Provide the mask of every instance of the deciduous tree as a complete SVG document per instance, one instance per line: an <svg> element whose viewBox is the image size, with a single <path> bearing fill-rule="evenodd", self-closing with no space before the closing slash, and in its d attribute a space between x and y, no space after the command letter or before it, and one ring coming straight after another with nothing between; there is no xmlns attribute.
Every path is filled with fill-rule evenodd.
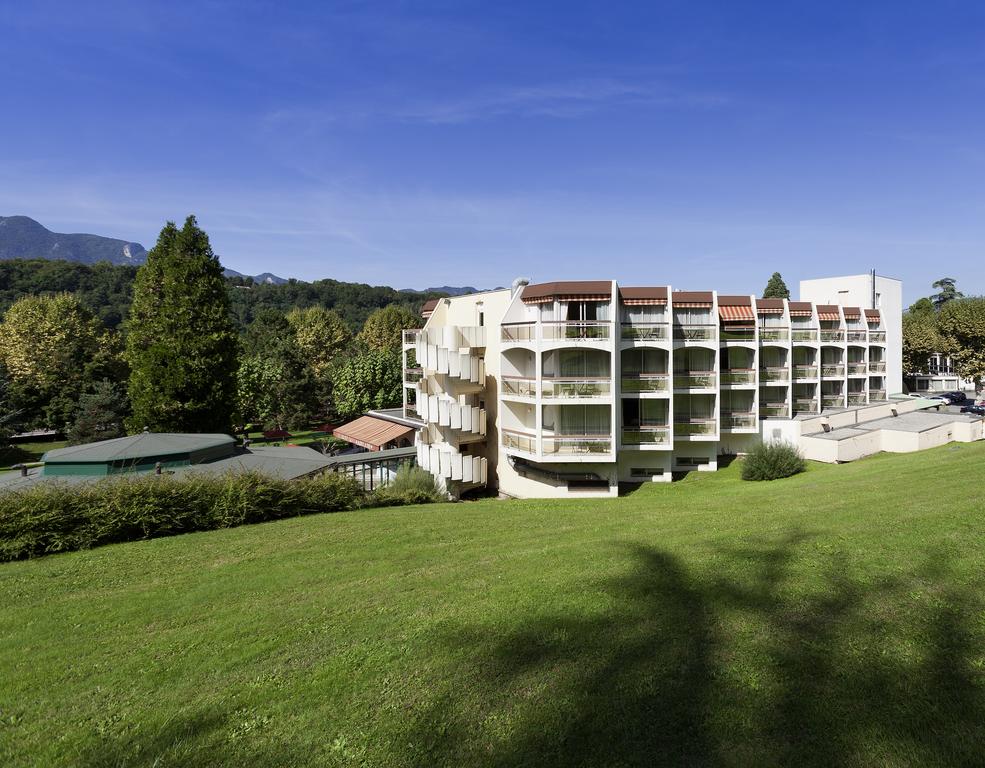
<svg viewBox="0 0 985 768"><path fill-rule="evenodd" d="M401 405L402 369L399 349L377 349L369 348L344 360L333 368L334 400L335 409L342 418L352 418L372 409L395 407Z"/></svg>
<svg viewBox="0 0 985 768"><path fill-rule="evenodd" d="M296 343L312 373L320 379L326 375L333 360L346 352L352 343L354 335L338 313L318 306L302 309L294 309L286 316L294 335Z"/></svg>
<svg viewBox="0 0 985 768"><path fill-rule="evenodd" d="M369 348L377 350L400 350L402 341L402 333L403 329L419 328L422 323L421 318L413 313L405 307L392 304L373 313L368 317L362 330L358 336L358 340Z"/></svg>
<svg viewBox="0 0 985 768"><path fill-rule="evenodd" d="M985 374L985 297L975 297L946 302L938 314L939 329L947 347L945 351L950 354L955 364L956 371L961 377L975 382L976 391L981 390L981 384Z"/></svg>
<svg viewBox="0 0 985 768"><path fill-rule="evenodd" d="M143 430L189 432L228 432L231 428L236 396L237 337L230 319L226 285L221 265L211 249L207 234L199 228L194 217L190 215L180 231L171 221L164 227L144 266L138 271L127 329L127 357L131 367L129 391L133 413L128 425L131 431Z"/></svg>

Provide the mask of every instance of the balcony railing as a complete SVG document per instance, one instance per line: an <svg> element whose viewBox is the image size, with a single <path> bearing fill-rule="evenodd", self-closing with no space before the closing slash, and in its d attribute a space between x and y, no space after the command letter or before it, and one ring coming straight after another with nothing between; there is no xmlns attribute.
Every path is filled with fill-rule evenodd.
<svg viewBox="0 0 985 768"><path fill-rule="evenodd" d="M867 398L866 393L862 392L848 393L848 406L855 406L867 404Z"/></svg>
<svg viewBox="0 0 985 768"><path fill-rule="evenodd" d="M722 423L721 425L723 429L754 429L758 427L758 418L756 413L752 411L722 411Z"/></svg>
<svg viewBox="0 0 985 768"><path fill-rule="evenodd" d="M868 336L870 342L881 343L885 343L886 339L886 331L869 331Z"/></svg>
<svg viewBox="0 0 985 768"><path fill-rule="evenodd" d="M527 433L509 430L501 430L503 447L509 449L521 451L532 454L537 454L537 441L536 436L532 433Z"/></svg>
<svg viewBox="0 0 985 768"><path fill-rule="evenodd" d="M659 341L668 339L669 335L669 325L664 321L663 323L622 323L621 328L621 338L625 340L646 341Z"/></svg>
<svg viewBox="0 0 985 768"><path fill-rule="evenodd" d="M846 332L847 342L863 342L867 341L868 335L867 331L863 330L851 329Z"/></svg>
<svg viewBox="0 0 985 768"><path fill-rule="evenodd" d="M542 397L546 399L602 398L611 394L611 383L610 379L590 378L544 378L542 385Z"/></svg>
<svg viewBox="0 0 985 768"><path fill-rule="evenodd" d="M411 346L416 344L420 334L420 329L406 329L402 331L402 340L404 345Z"/></svg>
<svg viewBox="0 0 985 768"><path fill-rule="evenodd" d="M845 338L845 331L838 329L822 329L820 332L820 338L821 342L844 342Z"/></svg>
<svg viewBox="0 0 985 768"><path fill-rule="evenodd" d="M784 382L789 380L789 371L788 367L773 366L769 367L764 367L760 369L760 381L765 383L768 382Z"/></svg>
<svg viewBox="0 0 985 768"><path fill-rule="evenodd" d="M884 373L886 370L886 363L883 361L870 361L868 367L869 373Z"/></svg>
<svg viewBox="0 0 985 768"><path fill-rule="evenodd" d="M665 424L659 425L650 425L628 426L622 428L622 441L625 446L641 445L666 445L670 443L671 436L669 426Z"/></svg>
<svg viewBox="0 0 985 768"><path fill-rule="evenodd" d="M501 342L506 343L530 342L536 340L536 325L531 322L527 323L517 323L503 324L501 327Z"/></svg>
<svg viewBox="0 0 985 768"><path fill-rule="evenodd" d="M605 341L612 337L612 323L600 321L550 321L543 323L544 339L552 341Z"/></svg>
<svg viewBox="0 0 985 768"><path fill-rule="evenodd" d="M845 366L842 364L821 364L821 373L822 377L833 377L844 376L845 372Z"/></svg>
<svg viewBox="0 0 985 768"><path fill-rule="evenodd" d="M706 435L714 435L717 428L717 420L710 417L695 417L688 419L675 419L674 428L674 432L676 436Z"/></svg>
<svg viewBox="0 0 985 768"><path fill-rule="evenodd" d="M621 389L623 394L633 394L656 393L667 392L669 389L669 374L665 373L642 373L640 374L623 374L621 381Z"/></svg>
<svg viewBox="0 0 985 768"><path fill-rule="evenodd" d="M756 373L755 369L728 369L721 372L721 380L722 386L751 385L756 383Z"/></svg>
<svg viewBox="0 0 985 768"><path fill-rule="evenodd" d="M870 401L879 401L886 400L886 389L870 389L868 392Z"/></svg>
<svg viewBox="0 0 985 768"><path fill-rule="evenodd" d="M537 388L536 381L532 379L519 377L503 377L501 380L501 395L529 398L535 398L537 393Z"/></svg>
<svg viewBox="0 0 985 768"><path fill-rule="evenodd" d="M606 435L566 435L544 436L543 441L543 455L572 455L595 454L608 454L612 452L612 436Z"/></svg>
<svg viewBox="0 0 985 768"><path fill-rule="evenodd" d="M793 342L817 342L819 337L817 329L793 329L791 332L791 337Z"/></svg>
<svg viewBox="0 0 985 768"><path fill-rule="evenodd" d="M750 342L754 341L756 337L756 333L754 328L721 328L719 334L720 341L741 341Z"/></svg>
<svg viewBox="0 0 985 768"><path fill-rule="evenodd" d="M404 370L404 382L410 384L420 381L423 377L423 369L419 367L409 367Z"/></svg>
<svg viewBox="0 0 985 768"><path fill-rule="evenodd" d="M759 327L759 339L760 343L779 342L786 342L790 337L790 333L789 329L785 328Z"/></svg>
<svg viewBox="0 0 985 768"><path fill-rule="evenodd" d="M847 370L849 375L865 375L867 372L867 363L856 361L847 363Z"/></svg>
<svg viewBox="0 0 985 768"><path fill-rule="evenodd" d="M760 406L759 412L761 417L784 417L788 415L789 411L789 406L785 403L768 403Z"/></svg>
<svg viewBox="0 0 985 768"><path fill-rule="evenodd" d="M822 405L826 407L844 407L844 395L834 395L822 394Z"/></svg>
<svg viewBox="0 0 985 768"><path fill-rule="evenodd" d="M717 329L717 325L707 324L681 324L673 326L673 337L675 340L690 341L708 341L714 339Z"/></svg>
<svg viewBox="0 0 985 768"><path fill-rule="evenodd" d="M675 372L674 377L674 387L677 389L707 389L716 387L716 376L714 372L689 372L681 373Z"/></svg>
<svg viewBox="0 0 985 768"><path fill-rule="evenodd" d="M794 365L793 370L793 379L808 379L817 378L819 374L819 368L815 365Z"/></svg>
<svg viewBox="0 0 985 768"><path fill-rule="evenodd" d="M795 398L793 404L795 414L796 413L819 413L818 401L814 398Z"/></svg>

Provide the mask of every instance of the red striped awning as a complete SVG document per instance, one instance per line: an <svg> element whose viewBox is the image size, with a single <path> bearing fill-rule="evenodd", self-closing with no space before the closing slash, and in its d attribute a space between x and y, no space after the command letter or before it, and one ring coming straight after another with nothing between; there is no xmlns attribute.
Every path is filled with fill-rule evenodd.
<svg viewBox="0 0 985 768"><path fill-rule="evenodd" d="M611 295L607 294L596 294L592 295L586 294L584 295L567 295L545 296L530 298L523 298L524 303L530 304L551 303L556 299L560 301L603 301L607 302L611 301Z"/></svg>
<svg viewBox="0 0 985 768"><path fill-rule="evenodd" d="M623 305L628 306L665 306L667 302L666 298L655 298L625 299L622 300Z"/></svg>
<svg viewBox="0 0 985 768"><path fill-rule="evenodd" d="M843 309L844 315L846 319L856 319L860 318L861 314L860 308L854 307L845 307Z"/></svg>
<svg viewBox="0 0 985 768"><path fill-rule="evenodd" d="M753 312L751 306L725 305L718 305L720 319L726 322L749 321L754 321L755 317Z"/></svg>
<svg viewBox="0 0 985 768"><path fill-rule="evenodd" d="M818 314L820 321L834 321L836 322L840 320L839 314L837 312L825 311L819 311Z"/></svg>
<svg viewBox="0 0 985 768"><path fill-rule="evenodd" d="M758 306L757 309L758 314L762 315L771 314L783 314L784 310L782 307L766 307Z"/></svg>
<svg viewBox="0 0 985 768"><path fill-rule="evenodd" d="M813 313L812 304L809 302L794 302L792 301L788 303L789 312L791 317L810 317Z"/></svg>
<svg viewBox="0 0 985 768"><path fill-rule="evenodd" d="M865 309L864 312L867 319L871 322L873 321L878 322L881 316L880 314L880 310L876 309Z"/></svg>
<svg viewBox="0 0 985 768"><path fill-rule="evenodd" d="M692 301L684 302L674 301L673 305L675 309L682 308L711 308L713 302L700 302Z"/></svg>

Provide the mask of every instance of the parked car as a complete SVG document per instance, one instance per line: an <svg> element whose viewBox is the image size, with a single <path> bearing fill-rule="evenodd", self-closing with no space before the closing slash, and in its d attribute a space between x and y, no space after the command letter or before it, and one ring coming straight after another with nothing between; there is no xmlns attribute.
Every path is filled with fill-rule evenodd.
<svg viewBox="0 0 985 768"><path fill-rule="evenodd" d="M968 401L967 395L962 391L952 391L944 393L948 400L952 404L962 404Z"/></svg>
<svg viewBox="0 0 985 768"><path fill-rule="evenodd" d="M968 413L980 416L985 416L985 405L967 405L961 408L961 413Z"/></svg>

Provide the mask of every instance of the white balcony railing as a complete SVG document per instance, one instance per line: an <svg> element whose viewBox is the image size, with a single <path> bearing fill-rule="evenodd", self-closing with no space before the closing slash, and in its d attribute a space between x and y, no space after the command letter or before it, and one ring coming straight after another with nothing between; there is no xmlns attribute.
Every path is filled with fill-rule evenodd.
<svg viewBox="0 0 985 768"><path fill-rule="evenodd" d="M500 381L501 395L523 398L535 398L537 394L537 384L535 380L530 378L516 377L509 377L503 376Z"/></svg>
<svg viewBox="0 0 985 768"><path fill-rule="evenodd" d="M624 426L622 430L622 441L624 446L638 446L669 445L671 441L671 435L669 426L665 424L655 425Z"/></svg>
<svg viewBox="0 0 985 768"><path fill-rule="evenodd" d="M603 398L611 395L611 380L598 378L544 378L542 382L542 398L547 399Z"/></svg>
<svg viewBox="0 0 985 768"><path fill-rule="evenodd" d="M664 393L669 391L669 373L650 373L628 374L624 373L621 378L621 390L623 394L637 394Z"/></svg>
<svg viewBox="0 0 985 768"><path fill-rule="evenodd" d="M612 454L612 438L608 433L601 435L552 435L543 437L543 455L574 455L597 454Z"/></svg>
<svg viewBox="0 0 985 768"><path fill-rule="evenodd" d="M621 324L621 338L625 340L640 341L663 341L669 339L669 327L666 322L658 323L624 323Z"/></svg>
<svg viewBox="0 0 985 768"><path fill-rule="evenodd" d="M612 332L612 323L600 321L548 321L543 323L543 338L548 341L569 341L584 342L605 341L611 338Z"/></svg>

